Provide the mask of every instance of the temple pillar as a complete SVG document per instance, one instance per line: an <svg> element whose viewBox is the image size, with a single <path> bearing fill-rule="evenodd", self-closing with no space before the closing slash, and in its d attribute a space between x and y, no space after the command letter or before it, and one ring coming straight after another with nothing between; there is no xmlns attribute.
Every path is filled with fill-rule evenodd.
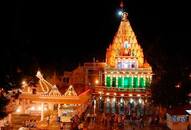
<svg viewBox="0 0 191 130"><path fill-rule="evenodd" d="M102 85L102 73L103 72L99 71L99 79L98 77L99 81L99 85Z"/></svg>
<svg viewBox="0 0 191 130"><path fill-rule="evenodd" d="M113 75L111 74L110 78L110 82L112 89L113 87L113 83L112 85L113 81Z"/></svg>
<svg viewBox="0 0 191 130"><path fill-rule="evenodd" d="M118 83L118 75L116 75L116 81L115 85L116 83L116 88L119 88Z"/></svg>
<svg viewBox="0 0 191 130"><path fill-rule="evenodd" d="M58 104L58 117L62 116L61 115L60 106L62 105Z"/></svg>
<svg viewBox="0 0 191 130"><path fill-rule="evenodd" d="M44 117L44 103L41 103L41 121L43 121Z"/></svg>
<svg viewBox="0 0 191 130"><path fill-rule="evenodd" d="M107 88L107 78L106 80L107 75L105 75L105 85Z"/></svg>
<svg viewBox="0 0 191 130"><path fill-rule="evenodd" d="M11 119L12 121L12 114L10 112L8 115L8 123L11 124L12 123Z"/></svg>
<svg viewBox="0 0 191 130"><path fill-rule="evenodd" d="M122 88L124 88L124 76L123 75L121 76L122 80Z"/></svg>
<svg viewBox="0 0 191 130"><path fill-rule="evenodd" d="M23 100L25 99L21 100L21 112L24 113L25 113L25 100Z"/></svg>

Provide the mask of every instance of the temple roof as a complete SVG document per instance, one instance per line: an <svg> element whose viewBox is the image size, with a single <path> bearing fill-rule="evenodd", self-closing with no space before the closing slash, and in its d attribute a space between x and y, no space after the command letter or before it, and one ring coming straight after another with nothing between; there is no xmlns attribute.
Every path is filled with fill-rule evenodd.
<svg viewBox="0 0 191 130"><path fill-rule="evenodd" d="M140 45L139 45L134 32L132 28L128 19L127 20L128 14L129 13L123 12L120 25L119 26L118 30L115 35L113 39L112 43L107 50L106 55L106 61L109 66L114 67L115 67L116 61L115 63L116 58L121 57L125 57L133 59L133 58L138 60L138 62L139 66L143 66L144 62L144 58L143 51Z"/></svg>

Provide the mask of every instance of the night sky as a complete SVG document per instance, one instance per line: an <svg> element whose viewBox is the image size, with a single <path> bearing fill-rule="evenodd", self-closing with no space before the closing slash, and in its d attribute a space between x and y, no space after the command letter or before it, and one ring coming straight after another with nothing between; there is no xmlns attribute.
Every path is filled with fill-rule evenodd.
<svg viewBox="0 0 191 130"><path fill-rule="evenodd" d="M0 71L2 74L20 69L19 70L25 73L33 72L36 68L54 69L61 71L75 68L78 64L82 64L86 61L92 61L93 57L104 62L106 49L112 40L120 22L120 17L116 14L119 7L120 0L78 0L68 1L64 0L60 2L53 1L39 2L30 1L20 2L6 3L1 19L2 23L1 23L3 35L1 35L0 53L1 65ZM189 4L182 1L167 3L157 0L153 1L139 0L124 0L125 10L127 10L129 14L129 19L137 37L139 42L143 48L145 55L148 59L148 62L156 68L158 64L172 68L176 66L186 67L190 67L191 63L190 56L190 38L191 34L190 27L190 10L188 6Z"/></svg>

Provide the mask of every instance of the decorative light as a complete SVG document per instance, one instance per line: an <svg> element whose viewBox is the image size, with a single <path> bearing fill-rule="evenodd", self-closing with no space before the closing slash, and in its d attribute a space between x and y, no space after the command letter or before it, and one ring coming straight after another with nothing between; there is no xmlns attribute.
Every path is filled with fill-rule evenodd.
<svg viewBox="0 0 191 130"><path fill-rule="evenodd" d="M179 88L181 87L180 84L178 84L174 87Z"/></svg>
<svg viewBox="0 0 191 130"><path fill-rule="evenodd" d="M17 113L20 113L21 111L20 107L19 109L18 107L16 110Z"/></svg>
<svg viewBox="0 0 191 130"><path fill-rule="evenodd" d="M113 94L116 96L116 93Z"/></svg>
<svg viewBox="0 0 191 130"><path fill-rule="evenodd" d="M40 71L37 71L37 72L36 76L40 79L44 78L43 77Z"/></svg>
<svg viewBox="0 0 191 130"><path fill-rule="evenodd" d="M109 97L105 100L108 102L110 102L110 98Z"/></svg>
<svg viewBox="0 0 191 130"><path fill-rule="evenodd" d="M140 104L143 102L141 98L138 99L140 100L138 100Z"/></svg>
<svg viewBox="0 0 191 130"><path fill-rule="evenodd" d="M132 97L134 95L130 94L129 93L129 97Z"/></svg>
<svg viewBox="0 0 191 130"><path fill-rule="evenodd" d="M33 112L35 110L34 106L32 106L31 109Z"/></svg>
<svg viewBox="0 0 191 130"><path fill-rule="evenodd" d="M137 93L137 97L140 97L142 95L138 94Z"/></svg>
<svg viewBox="0 0 191 130"><path fill-rule="evenodd" d="M95 84L98 84L99 82L99 80L97 78L95 81Z"/></svg>
<svg viewBox="0 0 191 130"><path fill-rule="evenodd" d="M116 98L113 98L113 102L116 102Z"/></svg>
<svg viewBox="0 0 191 130"><path fill-rule="evenodd" d="M134 103L132 102L134 101L131 97L130 102L130 103Z"/></svg>
<svg viewBox="0 0 191 130"><path fill-rule="evenodd" d="M22 81L22 85L26 85L26 81Z"/></svg>
<svg viewBox="0 0 191 130"><path fill-rule="evenodd" d="M123 103L123 98L121 98L120 101L120 103Z"/></svg>
<svg viewBox="0 0 191 130"><path fill-rule="evenodd" d="M41 106L39 106L38 108L39 112L41 110Z"/></svg>
<svg viewBox="0 0 191 130"><path fill-rule="evenodd" d="M106 93L106 95L110 95L110 93Z"/></svg>
<svg viewBox="0 0 191 130"><path fill-rule="evenodd" d="M122 16L123 12L124 11L119 10L121 11L118 11L118 15L121 16Z"/></svg>
<svg viewBox="0 0 191 130"><path fill-rule="evenodd" d="M125 94L121 94L122 98L124 95Z"/></svg>

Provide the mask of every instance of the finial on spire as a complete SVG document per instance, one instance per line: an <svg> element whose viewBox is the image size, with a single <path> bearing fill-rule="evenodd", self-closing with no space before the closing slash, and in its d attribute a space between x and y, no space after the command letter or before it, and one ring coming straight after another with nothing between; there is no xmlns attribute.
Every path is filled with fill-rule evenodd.
<svg viewBox="0 0 191 130"><path fill-rule="evenodd" d="M123 12L122 16L122 20L125 21L127 20L128 14L127 12Z"/></svg>
<svg viewBox="0 0 191 130"><path fill-rule="evenodd" d="M123 5L123 0L121 0L120 6L123 11L124 3Z"/></svg>

